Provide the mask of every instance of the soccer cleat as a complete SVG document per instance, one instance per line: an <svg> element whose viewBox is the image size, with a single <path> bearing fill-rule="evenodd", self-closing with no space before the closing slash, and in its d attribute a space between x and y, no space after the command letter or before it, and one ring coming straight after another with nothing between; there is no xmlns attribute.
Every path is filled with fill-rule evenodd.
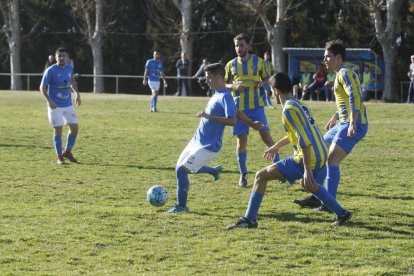
<svg viewBox="0 0 414 276"><path fill-rule="evenodd" d="M64 158L62 156L58 156L57 159L57 164L61 165L65 164Z"/></svg>
<svg viewBox="0 0 414 276"><path fill-rule="evenodd" d="M185 213L189 213L189 211L188 207L184 207L177 205L176 204L173 208L165 212L167 214L172 214Z"/></svg>
<svg viewBox="0 0 414 276"><path fill-rule="evenodd" d="M76 163L78 162L76 158L75 159L72 153L65 150L63 153L63 157L68 159L71 162Z"/></svg>
<svg viewBox="0 0 414 276"><path fill-rule="evenodd" d="M317 208L321 206L322 205L321 201L313 196L310 196L302 200L296 199L293 202L301 206L302 207Z"/></svg>
<svg viewBox="0 0 414 276"><path fill-rule="evenodd" d="M318 207L313 209L314 211L323 212L330 213L334 213L324 204L322 204L322 205Z"/></svg>
<svg viewBox="0 0 414 276"><path fill-rule="evenodd" d="M253 222L249 221L247 218L243 217L241 217L235 224L231 224L227 226L227 228L228 230L236 228L258 228L258 224L257 221Z"/></svg>
<svg viewBox="0 0 414 276"><path fill-rule="evenodd" d="M219 165L213 168L216 170L217 174L213 176L214 180L215 181L219 180L221 172L223 171L223 169L221 165Z"/></svg>
<svg viewBox="0 0 414 276"><path fill-rule="evenodd" d="M349 211L345 210L343 215L339 216L339 217L337 216L334 221L331 225L334 226L338 226L342 225L346 222L350 220L352 217L352 213Z"/></svg>
<svg viewBox="0 0 414 276"><path fill-rule="evenodd" d="M240 173L239 186L242 187L247 187L248 182L247 181L247 173L242 173L241 175Z"/></svg>

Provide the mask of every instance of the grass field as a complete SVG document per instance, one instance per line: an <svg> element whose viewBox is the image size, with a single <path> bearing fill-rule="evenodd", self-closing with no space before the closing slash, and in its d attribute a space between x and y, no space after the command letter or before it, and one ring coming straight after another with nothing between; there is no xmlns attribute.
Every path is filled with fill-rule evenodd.
<svg viewBox="0 0 414 276"><path fill-rule="evenodd" d="M414 275L414 105L373 103L367 103L370 126L368 135L343 163L338 199L342 205L355 213L352 221L342 227L334 228L329 225L334 216L297 207L291 200L307 196L298 183L293 185L270 183L259 214L259 229L226 231L225 227L244 214L249 197L254 172L269 163L261 157L264 147L257 133L250 134L248 162L250 184L248 190L237 187L238 173L234 150L236 142L228 128L225 133L222 151L214 164L223 164L224 172L217 183L206 175L190 175L189 214L168 216L163 213L175 203L175 164L179 155L192 136L198 124L194 114L205 106L207 98L159 97L159 113L149 113L149 97L129 95L105 95L82 94L83 105L78 109L80 130L74 153L81 163L57 166L52 145L52 131L47 121L45 101L38 92L12 92L0 91L0 275L72 275L81 274L104 275L193 275L197 274L248 275ZM170 191L170 200L165 207L155 208L146 202L146 191L154 184L164 185ZM321 128L335 109L333 103L311 102L310 107ZM266 109L275 140L281 138L280 107L274 110ZM281 156L291 155L291 148L284 148Z"/></svg>

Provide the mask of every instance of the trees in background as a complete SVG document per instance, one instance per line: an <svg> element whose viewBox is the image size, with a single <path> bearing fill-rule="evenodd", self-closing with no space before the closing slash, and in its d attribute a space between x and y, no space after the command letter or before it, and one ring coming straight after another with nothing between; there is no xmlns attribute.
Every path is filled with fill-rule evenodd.
<svg viewBox="0 0 414 276"><path fill-rule="evenodd" d="M253 53L262 56L265 51L272 51L274 64L280 70L286 70L282 47L324 47L325 41L337 38L342 39L348 48L371 48L393 67L386 68L386 90L383 97L387 101L399 101L399 80L407 80L405 76L410 57L414 52L414 6L411 1L397 0L380 1L376 0L363 1L335 0L303 1L281 0L140 0L67 0L63 1L49 0L21 1L16 14L11 16L11 5L19 0L0 1L0 21L3 25L0 35L0 71L5 72L41 72L47 56L59 46L66 46L75 60L75 70L81 74L111 74L142 75L145 61L152 56L152 51L156 49L162 52L167 75L175 75L175 62L178 58L181 50L191 53L194 71L203 57L225 63L235 56L232 38L242 31L250 36ZM114 81L107 78L93 83L81 78L81 87L86 91L113 91ZM137 81L124 82L119 84L123 90L133 93L142 92ZM19 89L25 82L18 84L20 78L12 78L11 83L0 81L0 89ZM19 70L10 46L25 45L20 51L21 61ZM20 43L15 44L15 39L14 34L20 32ZM391 46L384 48L384 43Z"/></svg>

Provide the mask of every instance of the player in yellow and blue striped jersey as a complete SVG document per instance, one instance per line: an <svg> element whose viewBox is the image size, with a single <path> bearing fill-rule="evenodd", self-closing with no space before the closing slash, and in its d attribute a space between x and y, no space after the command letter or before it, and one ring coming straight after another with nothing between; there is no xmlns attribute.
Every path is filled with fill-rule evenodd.
<svg viewBox="0 0 414 276"><path fill-rule="evenodd" d="M333 88L336 102L337 110L326 126L328 132L324 135L324 139L330 148L329 151L326 174L326 188L335 198L340 181L340 162L348 156L356 144L364 138L368 130L368 122L366 109L363 102L363 94L359 77L354 71L344 65L346 57L346 49L340 40L334 40L326 43L324 55L324 61L328 69L336 72L336 76ZM308 206L303 203L311 203L317 201L317 198L310 197L303 200L295 200L294 202L302 206ZM319 177L322 179L317 182L321 184L324 178L322 172ZM326 211L326 207L322 205L318 208L322 211Z"/></svg>
<svg viewBox="0 0 414 276"><path fill-rule="evenodd" d="M227 63L225 79L226 83L226 87L232 90L232 94L237 108L253 121L259 121L263 123L264 127L259 130L263 142L269 147L273 145L274 141L270 134L267 120L264 109L266 102L266 94L263 87L268 84L269 75L264 64L263 59L255 55L248 53L250 40L248 36L244 34L239 34L233 39L235 46L237 57ZM247 154L247 137L249 133L249 126L239 119L233 129L233 135L237 136L237 159L240 173L239 186L243 187L247 187L247 174L248 172L246 164ZM277 154L274 161L280 160Z"/></svg>
<svg viewBox="0 0 414 276"><path fill-rule="evenodd" d="M350 212L341 207L332 195L321 185L316 182L319 173L325 169L325 165L328 155L328 148L319 129L314 120L308 107L294 97L292 91L292 83L289 77L283 73L278 73L270 79L271 86L274 94L278 96L283 107L282 120L284 128L287 135L271 147L265 151L265 157L270 158L279 151L280 147L290 144L294 150L293 156L279 161L257 172L249 202L245 215L234 224L229 225L227 229L240 228L258 228L257 219L258 213L266 188L268 181L276 179L285 179L292 184L297 180L302 179L302 186L321 200L330 210L336 214L336 218L332 225L337 227L349 220L353 216Z"/></svg>

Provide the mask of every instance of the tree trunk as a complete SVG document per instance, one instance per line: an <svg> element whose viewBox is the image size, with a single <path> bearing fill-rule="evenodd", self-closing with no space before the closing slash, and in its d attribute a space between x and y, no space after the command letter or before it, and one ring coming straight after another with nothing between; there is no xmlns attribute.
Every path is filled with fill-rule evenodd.
<svg viewBox="0 0 414 276"><path fill-rule="evenodd" d="M6 5L0 4L1 11L4 19L4 25L7 41L9 46L10 54L10 62L11 82L10 90L21 90L22 88L21 75L14 75L21 73L21 58L20 54L21 46L20 18L19 1L17 0L10 0Z"/></svg>
<svg viewBox="0 0 414 276"><path fill-rule="evenodd" d="M103 67L103 59L102 40L103 18L103 7L102 0L95 0L95 14L96 12L95 21L95 27L93 35L90 36L89 43L91 47L94 62L93 65L93 69L94 75L103 75L104 72ZM100 93L104 92L104 81L103 77L95 76L94 79L94 85L93 92Z"/></svg>

